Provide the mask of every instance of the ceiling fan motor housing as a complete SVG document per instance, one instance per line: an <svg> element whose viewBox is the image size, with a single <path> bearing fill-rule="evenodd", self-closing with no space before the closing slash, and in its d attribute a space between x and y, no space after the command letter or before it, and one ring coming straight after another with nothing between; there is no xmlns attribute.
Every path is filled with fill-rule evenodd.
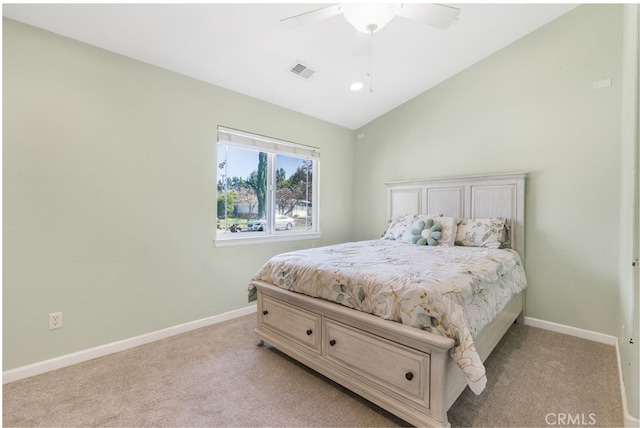
<svg viewBox="0 0 640 428"><path fill-rule="evenodd" d="M346 3L342 5L342 11L346 20L358 30L358 31L369 34L380 30L395 17L396 13L400 7L400 4L393 4L383 3L375 4L353 3Z"/></svg>

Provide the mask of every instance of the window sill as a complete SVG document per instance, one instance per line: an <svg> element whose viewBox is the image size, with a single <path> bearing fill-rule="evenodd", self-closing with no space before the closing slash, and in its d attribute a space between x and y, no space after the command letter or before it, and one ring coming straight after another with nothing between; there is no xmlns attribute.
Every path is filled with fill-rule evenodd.
<svg viewBox="0 0 640 428"><path fill-rule="evenodd" d="M212 241L216 247L224 247L244 245L249 245L271 243L292 241L318 239L322 237L320 232L313 232L311 233L298 233L277 235L273 235L254 237L245 237L221 238L216 238Z"/></svg>

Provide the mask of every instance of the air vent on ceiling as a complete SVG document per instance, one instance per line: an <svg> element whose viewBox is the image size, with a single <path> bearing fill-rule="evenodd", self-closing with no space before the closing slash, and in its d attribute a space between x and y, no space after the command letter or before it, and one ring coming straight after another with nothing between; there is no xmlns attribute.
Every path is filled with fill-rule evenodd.
<svg viewBox="0 0 640 428"><path fill-rule="evenodd" d="M299 61L289 70L293 73L303 78L307 79L314 75L317 72L311 68L307 65Z"/></svg>

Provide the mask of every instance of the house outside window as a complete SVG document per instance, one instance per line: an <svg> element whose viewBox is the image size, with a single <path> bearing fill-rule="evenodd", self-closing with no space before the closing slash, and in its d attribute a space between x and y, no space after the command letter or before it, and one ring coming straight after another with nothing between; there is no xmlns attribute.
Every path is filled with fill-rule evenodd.
<svg viewBox="0 0 640 428"><path fill-rule="evenodd" d="M320 234L318 212L318 175L320 155L319 149L290 142L223 127L218 127L217 158L217 226L215 242L218 246L289 240L318 238Z"/></svg>

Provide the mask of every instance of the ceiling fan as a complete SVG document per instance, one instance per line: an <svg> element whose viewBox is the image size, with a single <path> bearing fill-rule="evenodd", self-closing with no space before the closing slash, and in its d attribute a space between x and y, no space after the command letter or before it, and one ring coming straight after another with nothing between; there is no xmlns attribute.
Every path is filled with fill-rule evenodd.
<svg viewBox="0 0 640 428"><path fill-rule="evenodd" d="M457 20L460 9L450 6L438 4L412 3L403 4L399 3L377 3L373 4L359 3L343 3L329 6L279 20L281 24L288 28L296 28L333 17L340 14L357 30L354 56L369 55L369 69L367 74L371 79L372 67L373 35L397 16L442 29L446 29ZM373 91L371 83L370 91Z"/></svg>
<svg viewBox="0 0 640 428"><path fill-rule="evenodd" d="M380 30L396 16L416 21L442 29L449 27L456 19L461 10L454 7L438 4L410 3L405 4L393 3L378 3L374 4L356 3L344 3L330 6L286 18L280 21L285 27L292 28L298 27L329 18L340 14L360 32L370 34Z"/></svg>
<svg viewBox="0 0 640 428"><path fill-rule="evenodd" d="M358 3L343 3L333 5L280 20L281 24L288 28L296 28L343 14L346 20L357 30L356 45L354 56L358 56L370 53L373 33L379 31L396 16L423 23L427 25L442 29L448 28L458 17L460 9L454 7L439 4L409 3L402 4L396 3L378 3L374 4Z"/></svg>

